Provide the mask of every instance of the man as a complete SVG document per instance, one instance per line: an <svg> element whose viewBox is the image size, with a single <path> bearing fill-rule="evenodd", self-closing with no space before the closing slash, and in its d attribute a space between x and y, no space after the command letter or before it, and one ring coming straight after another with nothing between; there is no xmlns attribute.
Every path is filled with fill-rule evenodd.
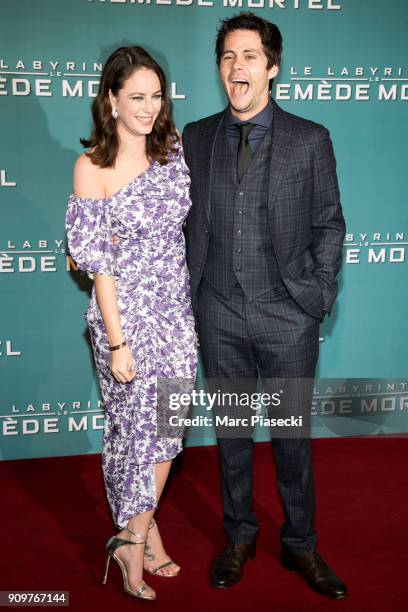
<svg viewBox="0 0 408 612"><path fill-rule="evenodd" d="M217 65L229 105L223 112L187 125L183 134L185 157L191 173L191 196L193 205L186 224L187 254L191 280L192 297L205 369L209 378L313 378L318 355L319 323L331 310L337 294L336 276L340 268L345 226L340 205L334 154L328 132L324 127L285 112L270 98L270 84L279 71L282 45L281 34L275 25L251 13L242 13L221 23L216 42ZM314 495L309 436L273 439L279 487L286 518L281 529L282 565L300 574L313 589L325 596L337 599L347 596L347 588L316 551L317 535L314 526ZM229 544L214 563L211 583L216 587L229 587L241 580L245 563L255 556L255 544L259 527L252 509L252 438L218 439L220 453L225 529Z"/></svg>

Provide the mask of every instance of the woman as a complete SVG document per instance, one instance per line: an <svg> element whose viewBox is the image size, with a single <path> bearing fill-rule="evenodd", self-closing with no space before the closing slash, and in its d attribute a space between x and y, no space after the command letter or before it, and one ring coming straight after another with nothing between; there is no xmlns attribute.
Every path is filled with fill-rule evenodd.
<svg viewBox="0 0 408 612"><path fill-rule="evenodd" d="M99 92L93 104L94 129L90 139L80 141L91 151L80 156L74 168L73 193L69 199L66 222L69 251L79 268L93 274L94 284L91 300L85 315L89 328L105 409L105 420L102 464L107 495L115 523L121 531L106 544L108 553L103 580L106 584L110 558L114 559L122 569L125 592L144 599L155 599L155 592L142 580L143 570L165 577L175 577L180 569L165 552L153 515L169 472L171 461L182 449L181 438L161 438L157 436L157 378L196 378L196 342L190 300L182 225L190 207L189 178L177 132L172 120L165 75L159 65L141 47L118 48L108 59L102 73Z"/></svg>

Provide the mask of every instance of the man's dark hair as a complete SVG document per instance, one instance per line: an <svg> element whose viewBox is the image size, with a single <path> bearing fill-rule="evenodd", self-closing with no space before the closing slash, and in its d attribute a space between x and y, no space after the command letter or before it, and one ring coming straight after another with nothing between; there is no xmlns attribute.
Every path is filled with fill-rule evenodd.
<svg viewBox="0 0 408 612"><path fill-rule="evenodd" d="M267 68L269 69L275 65L280 66L282 50L282 37L278 27L274 24L250 12L242 12L238 15L227 19L222 20L218 28L215 49L217 65L219 68L224 48L224 42L227 35L231 32L238 30L248 30L255 31L259 33L265 54L267 58Z"/></svg>

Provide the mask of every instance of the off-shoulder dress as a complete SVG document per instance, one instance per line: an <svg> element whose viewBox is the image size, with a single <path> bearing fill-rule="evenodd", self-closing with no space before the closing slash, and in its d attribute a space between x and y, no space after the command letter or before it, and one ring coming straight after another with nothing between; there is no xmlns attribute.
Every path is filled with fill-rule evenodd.
<svg viewBox="0 0 408 612"><path fill-rule="evenodd" d="M195 379L197 363L197 344L190 298L189 279L185 256L185 244L182 226L191 205L189 194L190 178L181 147L177 145L177 151L170 156L168 165L153 161L147 170L110 197L101 199L84 198L71 195L68 202L66 225L69 251L80 270L114 276L122 330L136 362L136 378L125 384L118 383L109 370L110 354L106 331L93 288L90 302L84 316L89 328L105 411L102 464L105 486L114 522L121 529L133 515L155 508L157 504L154 464L174 458L182 450L182 439L157 436L157 378ZM120 236L119 244L114 245L112 235Z"/></svg>

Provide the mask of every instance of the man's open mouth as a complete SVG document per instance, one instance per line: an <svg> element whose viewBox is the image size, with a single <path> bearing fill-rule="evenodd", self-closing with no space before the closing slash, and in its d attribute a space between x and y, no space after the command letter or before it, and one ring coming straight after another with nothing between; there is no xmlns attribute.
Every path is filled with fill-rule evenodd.
<svg viewBox="0 0 408 612"><path fill-rule="evenodd" d="M232 79L231 84L232 82L232 87L231 87L233 95L242 96L246 94L248 92L249 88L249 83L247 80L239 78L235 78L237 79Z"/></svg>

